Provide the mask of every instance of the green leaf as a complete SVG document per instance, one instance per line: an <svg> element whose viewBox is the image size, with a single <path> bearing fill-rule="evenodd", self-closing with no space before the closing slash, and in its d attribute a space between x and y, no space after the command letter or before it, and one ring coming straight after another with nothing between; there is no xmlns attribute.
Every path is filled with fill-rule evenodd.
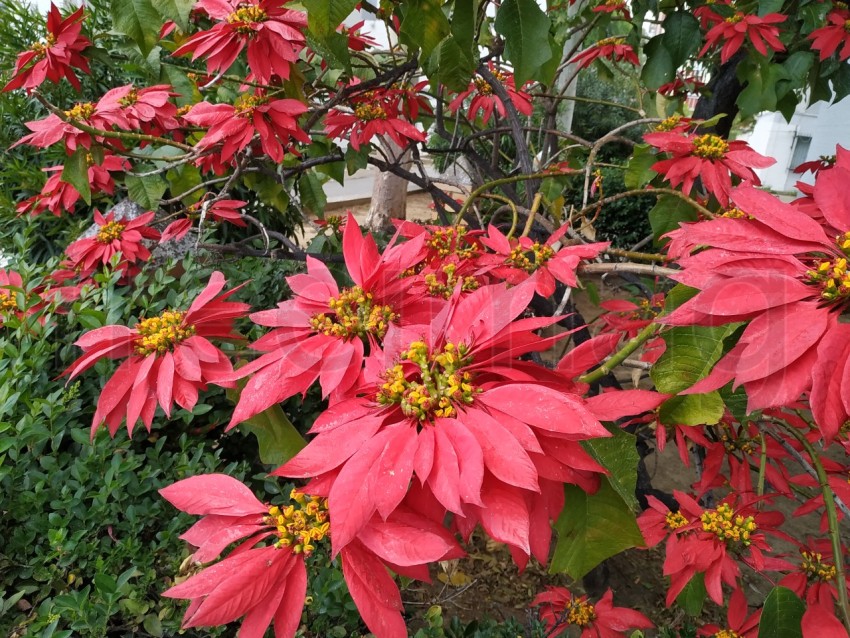
<svg viewBox="0 0 850 638"><path fill-rule="evenodd" d="M613 488L630 508L636 509L638 504L635 494L637 479L637 467L640 459L636 446L636 437L615 426L612 430L613 437L607 438L600 438L583 441L582 446L602 465L612 473L608 478Z"/></svg>
<svg viewBox="0 0 850 638"><path fill-rule="evenodd" d="M306 442L302 436L288 418L279 404L276 404L266 410L246 420L239 425L239 429L252 433L257 439L260 459L263 464L279 466L287 462L306 446ZM241 389L227 389L226 396L235 404L238 400ZM244 387L244 383L240 382L239 386Z"/></svg>
<svg viewBox="0 0 850 638"><path fill-rule="evenodd" d="M589 495L575 485L565 486L565 506L555 526L558 533L558 538L550 568L550 573L566 573L574 579L581 578L606 559L632 547L643 546L643 539L632 511L605 478L596 494Z"/></svg>
<svg viewBox="0 0 850 638"><path fill-rule="evenodd" d="M496 32L505 39L505 57L514 67L516 85L519 87L530 79L546 80L539 76L543 66L552 56L552 49L544 44L548 42L549 29L551 22L535 0L504 0L499 8L494 24Z"/></svg>
<svg viewBox="0 0 850 638"><path fill-rule="evenodd" d="M693 426L706 424L711 425L718 423L723 415L725 406L719 392L715 391L703 394L681 395L673 397L662 404L659 410L659 420L666 425L676 425Z"/></svg>
<svg viewBox="0 0 850 638"><path fill-rule="evenodd" d="M629 160L624 175L624 184L629 189L639 189L649 182L657 173L650 168L658 159L656 155L648 144L638 144L634 147L632 156Z"/></svg>
<svg viewBox="0 0 850 638"><path fill-rule="evenodd" d="M467 53L469 57L473 56L475 51L474 44L477 10L478 12L478 0L455 0L450 27L452 36L459 47Z"/></svg>
<svg viewBox="0 0 850 638"><path fill-rule="evenodd" d="M805 609L804 603L789 589L777 586L772 589L765 600L759 625L758 638L802 638L801 622Z"/></svg>
<svg viewBox="0 0 850 638"><path fill-rule="evenodd" d="M142 177L128 174L125 177L125 183L131 200L144 208L151 210L157 209L164 193L168 186L167 182L159 175L147 175ZM143 166L136 167L144 170Z"/></svg>
<svg viewBox="0 0 850 638"><path fill-rule="evenodd" d="M442 9L440 0L408 0L404 5L404 14L399 33L400 39L409 46L421 49L424 58L429 57L437 46L451 33L451 28L448 20Z"/></svg>
<svg viewBox="0 0 850 638"><path fill-rule="evenodd" d="M314 171L307 171L301 175L298 181L299 194L302 207L308 211L316 215L321 215L324 211L327 201L321 182Z"/></svg>
<svg viewBox="0 0 850 638"><path fill-rule="evenodd" d="M834 91L833 102L837 102L850 95L850 65L845 64L841 64L831 78Z"/></svg>
<svg viewBox="0 0 850 638"><path fill-rule="evenodd" d="M271 176L258 173L249 173L242 176L243 182L247 188L255 192L261 201L272 206L282 213L286 213L289 205L289 198L279 183Z"/></svg>
<svg viewBox="0 0 850 638"><path fill-rule="evenodd" d="M662 334L666 345L666 351L653 366L650 373L657 390L662 393L677 394L707 376L716 362L720 359L724 347L723 340L736 329L736 324L715 327L693 326L674 327Z"/></svg>
<svg viewBox="0 0 850 638"><path fill-rule="evenodd" d="M660 86L673 80L675 77L676 66L670 53L666 48L662 39L663 35L659 35L650 39L644 48L644 52L646 56L646 61L641 71L641 78L644 84L651 90L657 90Z"/></svg>
<svg viewBox="0 0 850 638"><path fill-rule="evenodd" d="M347 171L349 176L354 174L355 172L368 166L368 161L371 150L368 145L364 145L358 150L349 145L345 152L345 160Z"/></svg>
<svg viewBox="0 0 850 638"><path fill-rule="evenodd" d="M749 414L747 411L748 398L745 390L742 386L732 392L732 382L731 382L719 390L724 403L736 420L742 423L746 420Z"/></svg>
<svg viewBox="0 0 850 638"><path fill-rule="evenodd" d="M158 31L161 24L160 16L153 6L151 0L115 0L111 3L113 27L117 32L129 36L136 44L145 58L157 43L159 39Z"/></svg>
<svg viewBox="0 0 850 638"><path fill-rule="evenodd" d="M697 51L702 40L699 23L692 13L681 11L675 11L667 15L662 24L663 32L661 36L664 48L669 55L673 66L678 69L691 55Z"/></svg>
<svg viewBox="0 0 850 638"><path fill-rule="evenodd" d="M688 615L696 617L701 615L707 593L704 580L704 574L697 572L679 594L676 600L677 603Z"/></svg>
<svg viewBox="0 0 850 638"><path fill-rule="evenodd" d="M665 300L664 311L667 313L671 312L700 292L698 289L690 287L680 283L675 285L666 295Z"/></svg>
<svg viewBox="0 0 850 638"><path fill-rule="evenodd" d="M183 32L187 32L189 28L189 17L191 10L195 3L195 0L151 0L153 8L166 20L173 20Z"/></svg>
<svg viewBox="0 0 850 638"><path fill-rule="evenodd" d="M350 55L348 47L347 37L337 32L337 28L352 12L356 8L357 0L304 0L303 4L307 10L308 20L308 39L312 47L323 56L335 61L350 73Z"/></svg>
<svg viewBox="0 0 850 638"><path fill-rule="evenodd" d="M91 190L88 175L88 162L87 155L88 151L79 146L72 156L66 160L61 175L60 180L73 186L79 193L87 205L91 205Z"/></svg>
<svg viewBox="0 0 850 638"><path fill-rule="evenodd" d="M99 573L94 576L94 582L96 590L102 595L108 595L117 593L118 588L115 579L107 574Z"/></svg>
<svg viewBox="0 0 850 638"><path fill-rule="evenodd" d="M759 0L758 7L758 16L761 17L771 13L776 13L781 11L784 4L785 0Z"/></svg>
<svg viewBox="0 0 850 638"><path fill-rule="evenodd" d="M475 71L476 59L461 47L454 37L448 37L439 44L425 62L423 68L431 81L443 84L448 88L455 91L461 91L467 87Z"/></svg>
<svg viewBox="0 0 850 638"><path fill-rule="evenodd" d="M648 215L654 238L657 243L667 243L662 241L663 235L679 228L680 223L697 221L698 217L696 209L686 201L678 197L667 195L660 195L656 204L650 211Z"/></svg>
<svg viewBox="0 0 850 638"><path fill-rule="evenodd" d="M166 177L172 197L180 196L202 183L202 179L199 169L192 164L182 164L170 170L166 173ZM195 203L200 200L204 193L204 189L198 189L180 199L184 205L190 205Z"/></svg>
<svg viewBox="0 0 850 638"><path fill-rule="evenodd" d="M163 636L163 628L160 619L154 614L149 614L144 617L143 623L143 627L146 632L152 636L159 637Z"/></svg>

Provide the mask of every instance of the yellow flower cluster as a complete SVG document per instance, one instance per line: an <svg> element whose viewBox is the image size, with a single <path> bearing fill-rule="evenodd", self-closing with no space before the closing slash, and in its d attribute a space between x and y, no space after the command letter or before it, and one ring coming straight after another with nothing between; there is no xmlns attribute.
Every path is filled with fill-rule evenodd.
<svg viewBox="0 0 850 638"><path fill-rule="evenodd" d="M72 109L64 111L65 116L70 119L79 120L84 120L89 118L94 115L96 108L94 103L89 102L87 103L77 103Z"/></svg>
<svg viewBox="0 0 850 638"><path fill-rule="evenodd" d="M714 534L718 539L727 543L732 542L739 543L746 547L750 545L752 533L757 530L757 526L752 516L737 515L729 504L723 503L715 509L704 512L701 517L703 531Z"/></svg>
<svg viewBox="0 0 850 638"><path fill-rule="evenodd" d="M736 207L732 207L725 210L720 216L724 218L737 219L747 219L751 220L754 218L740 209Z"/></svg>
<svg viewBox="0 0 850 638"><path fill-rule="evenodd" d="M227 16L226 20L228 24L238 24L249 25L253 23L266 21L268 17L267 13L259 6L242 6ZM237 26L236 31L240 33L249 33L254 30L249 26Z"/></svg>
<svg viewBox="0 0 850 638"><path fill-rule="evenodd" d="M519 245L512 249L507 261L509 265L522 269L529 273L533 273L538 267L550 259L554 254L554 250L549 246L535 242L528 251ZM533 259L528 256L530 254Z"/></svg>
<svg viewBox="0 0 850 638"><path fill-rule="evenodd" d="M389 326L398 316L389 305L374 305L372 293L364 292L358 285L344 290L336 297L329 299L328 303L334 317L321 313L313 316L310 321L311 327L318 332L345 340L349 340L355 337L365 337L370 334L383 339Z"/></svg>
<svg viewBox="0 0 850 638"><path fill-rule="evenodd" d="M568 624L580 627L588 626L597 616L593 605L585 601L573 599L567 611L567 615L566 620Z"/></svg>
<svg viewBox="0 0 850 638"><path fill-rule="evenodd" d="M424 342L418 341L411 344L408 350L400 355L401 360L414 363L419 367L419 380L408 380L403 363L398 363L384 374L384 380L376 400L383 405L399 405L405 415L423 421L433 418L456 416L458 405L468 405L472 403L477 389L471 384L472 378L470 372L461 372L461 368L468 363L467 348L462 344L447 343L441 352L431 354Z"/></svg>
<svg viewBox="0 0 850 638"><path fill-rule="evenodd" d="M247 94L243 94L238 97L234 103L235 115L238 117L246 119L253 117L254 111L257 107L264 104L268 101L265 97Z"/></svg>
<svg viewBox="0 0 850 638"><path fill-rule="evenodd" d="M315 549L315 542L323 540L329 533L330 524L328 518L328 512L327 499L314 496L308 496L294 489L290 495L292 503L283 509L277 506L271 506L265 522L275 527L278 538L275 544L279 547L288 547L296 554L303 554L309 556Z"/></svg>
<svg viewBox="0 0 850 638"><path fill-rule="evenodd" d="M673 130L680 124L682 117L680 114L674 114L666 118L656 125L655 130L661 132L668 132Z"/></svg>
<svg viewBox="0 0 850 638"><path fill-rule="evenodd" d="M427 243L428 249L436 251L437 257L444 258L450 255L454 254L461 258L473 257L476 251L473 246L468 246L462 247L462 241L467 233L467 229L462 226L452 227L444 228L434 231Z"/></svg>
<svg viewBox="0 0 850 638"><path fill-rule="evenodd" d="M739 634L733 630L729 629L721 629L714 634L714 638L740 638Z"/></svg>
<svg viewBox="0 0 850 638"><path fill-rule="evenodd" d="M705 159L722 159L729 150L729 145L724 139L716 135L710 134L705 134L696 137L693 141L693 155Z"/></svg>
<svg viewBox="0 0 850 638"><path fill-rule="evenodd" d="M362 121L383 120L387 119L388 115L385 108L377 102L358 104L354 109L355 116Z"/></svg>
<svg viewBox="0 0 850 638"><path fill-rule="evenodd" d="M679 512L674 512L670 511L672 512L668 512L665 518L667 526L670 530L675 530L688 525L689 522L685 516Z"/></svg>
<svg viewBox="0 0 850 638"><path fill-rule="evenodd" d="M842 300L850 296L850 274L847 269L848 259L844 257L832 260L824 260L818 261L815 269L807 271L810 281L822 286L821 297L828 301Z"/></svg>
<svg viewBox="0 0 850 638"><path fill-rule="evenodd" d="M425 281L428 287L429 294L433 296L442 297L446 299L450 298L457 284L462 281L461 287L463 291L471 291L476 290L479 286L478 281L473 276L458 277L456 273L457 268L456 264L450 263L442 266L441 270L446 276L445 282L441 282L435 273L430 273L425 275Z"/></svg>
<svg viewBox="0 0 850 638"><path fill-rule="evenodd" d="M824 562L822 553L816 552L809 552L805 550L801 552L802 558L801 569L806 572L808 577L813 580L829 581L834 579L836 575L836 570L834 565Z"/></svg>
<svg viewBox="0 0 850 638"><path fill-rule="evenodd" d="M110 221L101 227L94 239L99 243L104 244L108 244L120 238L126 225L124 223L116 221Z"/></svg>
<svg viewBox="0 0 850 638"><path fill-rule="evenodd" d="M489 82L480 76L476 76L473 81L479 94L484 95L491 95L493 92L493 87ZM507 79L507 75L497 70L492 71L492 73L497 80L503 84Z"/></svg>
<svg viewBox="0 0 850 638"><path fill-rule="evenodd" d="M160 315L142 320L135 326L139 334L136 340L134 347L135 352L142 356L161 355L173 348L173 346L195 334L194 326L184 324L185 312L173 311L166 311Z"/></svg>
<svg viewBox="0 0 850 638"><path fill-rule="evenodd" d="M726 451L729 452L740 451L748 455L753 454L756 450L753 440L746 436L741 435L735 436L728 428L722 427L720 434L720 439L723 444Z"/></svg>
<svg viewBox="0 0 850 638"><path fill-rule="evenodd" d="M16 297L5 292L0 292L0 312L4 313L9 312L16 311L18 308Z"/></svg>

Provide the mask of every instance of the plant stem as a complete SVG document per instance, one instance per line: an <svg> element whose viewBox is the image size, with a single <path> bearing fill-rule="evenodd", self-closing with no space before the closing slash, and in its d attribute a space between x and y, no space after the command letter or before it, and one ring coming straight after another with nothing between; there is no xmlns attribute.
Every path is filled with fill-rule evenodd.
<svg viewBox="0 0 850 638"><path fill-rule="evenodd" d="M832 546L834 567L836 571L836 588L838 596L838 602L842 615L845 628L850 632L850 604L847 591L844 559L840 536L839 524L836 505L832 490L828 482L828 476L821 462L817 451L808 439L793 426L783 424L786 431L796 438L808 455L812 466L816 473L823 498L827 518L830 541Z"/></svg>
<svg viewBox="0 0 850 638"><path fill-rule="evenodd" d="M618 262L616 263L597 263L581 265L578 272L587 274L621 272L628 272L636 274L668 277L681 271L652 264L640 264L625 262Z"/></svg>
<svg viewBox="0 0 850 638"><path fill-rule="evenodd" d="M623 348L611 356L610 358L597 368L578 378L578 381L585 383L593 383L599 380L611 372L612 370L623 362L644 343L652 337L659 330L661 326L655 323L651 323L633 338L626 343Z"/></svg>

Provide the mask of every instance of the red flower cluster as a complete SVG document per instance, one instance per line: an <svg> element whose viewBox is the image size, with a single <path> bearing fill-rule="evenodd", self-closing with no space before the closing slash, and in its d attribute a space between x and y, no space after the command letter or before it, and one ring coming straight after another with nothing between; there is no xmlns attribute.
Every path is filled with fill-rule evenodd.
<svg viewBox="0 0 850 638"><path fill-rule="evenodd" d="M449 111L457 111L462 108L465 100L472 96L467 112L467 118L473 120L480 115L483 124L487 125L495 110L503 119L506 115L505 105L494 92L493 86L482 77L476 76L465 91L458 94L448 105ZM493 76L505 89L513 105L520 114L530 117L533 109L530 95L515 86L514 74L499 70L494 63L489 62L489 71Z"/></svg>
<svg viewBox="0 0 850 638"><path fill-rule="evenodd" d="M609 588L598 602L590 603L587 596L575 597L567 588L557 587L547 587L547 591L538 595L530 605L539 607L539 616L546 624L548 635L555 635L555 632L563 631L573 626L581 630L580 638L624 638L631 631L641 629L650 629L655 626L648 618L639 612L626 608L613 606L613 592Z"/></svg>
<svg viewBox="0 0 850 638"><path fill-rule="evenodd" d="M114 211L105 216L95 210L94 220L98 228L94 234L77 240L67 247L66 252L70 260L68 266L87 275L100 266L108 265L114 256L120 254L121 262L119 269L128 274L132 274L134 266L138 261L145 261L150 258L150 252L142 242L146 240L159 240L160 233L147 225L154 217L154 212L149 212L130 220L116 220Z"/></svg>
<svg viewBox="0 0 850 638"><path fill-rule="evenodd" d="M827 15L827 24L813 31L807 36L812 42L811 48L819 53L820 61L824 60L840 50L838 57L841 62L850 58L850 30L848 26L850 22L850 10L843 8L835 8Z"/></svg>
<svg viewBox="0 0 850 638"><path fill-rule="evenodd" d="M631 45L625 43L625 37L617 36L612 36L599 41L592 46L580 52L569 61L578 65L580 69L588 67L595 60L601 58L610 60L614 62L624 61L632 64L638 66L640 63L636 53Z"/></svg>
<svg viewBox="0 0 850 638"><path fill-rule="evenodd" d="M708 22L716 22L706 34L705 43L698 56L703 56L711 49L722 43L721 52L721 62L725 64L740 48L748 38L756 50L764 56L768 56L768 49L775 51L784 51L785 47L779 39L779 29L776 25L784 22L788 17L778 13L772 13L761 16L740 11L736 11L732 16L726 18L713 14L708 18Z"/></svg>
<svg viewBox="0 0 850 638"><path fill-rule="evenodd" d="M81 85L72 69L77 68L90 73L87 59L81 53L93 43L81 34L84 7L81 7L63 19L59 8L52 2L47 21L47 35L45 43L37 42L28 50L18 54L12 78L3 88L3 92L19 88L31 89L39 87L45 80L58 84L64 76L79 92Z"/></svg>
<svg viewBox="0 0 850 638"><path fill-rule="evenodd" d="M263 84L269 84L275 76L284 80L289 78L291 66L295 63L306 44L305 32L307 24L306 15L302 12L284 8L285 2L270 0L198 0L194 9L205 12L209 17L216 21L212 28L195 34L173 52L177 56L191 53L193 61L199 58L205 59L208 73L213 74L226 71L247 46L248 78Z"/></svg>

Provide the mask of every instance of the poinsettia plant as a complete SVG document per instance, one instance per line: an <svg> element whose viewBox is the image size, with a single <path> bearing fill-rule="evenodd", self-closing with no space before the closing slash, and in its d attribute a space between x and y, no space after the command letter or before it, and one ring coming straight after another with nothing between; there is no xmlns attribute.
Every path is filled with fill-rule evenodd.
<svg viewBox="0 0 850 638"><path fill-rule="evenodd" d="M91 216L95 226L65 247L66 257L41 287L29 289L18 271L0 269L0 327L38 320L44 308L66 307L108 275L129 286L141 270L171 269L167 252L182 247L214 261L251 256L299 263L276 307L261 307L216 269L194 300L125 326L105 322L79 336L66 376L95 384L94 369L104 377L91 430L164 426L177 406L190 413L212 386L226 388L233 403L227 427L255 431L272 481L295 481L297 488L267 499L226 474L179 477L161 495L181 512L202 517L182 536L192 548L190 577L172 582L163 595L188 601L183 627L212 627L239 621L239 636L296 636L316 551L335 560L365 625L377 638L404 638L409 632L399 584L430 580L436 564L462 559L478 534L506 547L520 572L532 559L577 581L622 550L663 546L667 601L698 617L706 598L727 609L725 626L705 620L699 635L848 635L850 616L842 525L846 525L850 398L850 196L850 150L800 167L814 174L790 203L761 188L758 171L776 162L730 134L736 117L775 109L790 117L802 96L841 99L849 93L850 18L845 4L828 1L568 2L396 2L228 0L118 0L106 30L86 6L66 14L52 5L43 38L17 56L3 89L29 97L42 111L13 145L57 156L40 193L20 193L17 213ZM310 243L280 223L281 216L311 224L325 213L325 182L344 181L369 167L430 195L437 219L429 225L377 216L324 218L324 231ZM583 637L611 638L655 626L647 614L614 605L618 592L575 594L554 585L530 601L550 636L578 627ZM638 88L631 119L591 141L571 131L568 101L587 99L600 109L619 105L574 95L575 79L592 68L625 75ZM61 104L49 83L82 88L80 74L93 74L112 47L133 51L135 81ZM604 228L605 210L624 199L654 199L652 236L628 251ZM602 300L592 322L578 312L576 296L594 297L593 277L622 273L636 276L641 298ZM695 465L700 476L669 494L651 486L644 459L652 453L664 463ZM304 428L278 426L282 402L313 393L321 406ZM809 539L793 538L782 509L814 522ZM606 154L614 142L629 147L626 165L612 164ZM624 188L611 194L604 169L624 169ZM111 205L125 197L138 205L138 215L119 215ZM747 594L753 580L771 589L759 599ZM679 458L662 455L668 438L675 440Z"/></svg>

